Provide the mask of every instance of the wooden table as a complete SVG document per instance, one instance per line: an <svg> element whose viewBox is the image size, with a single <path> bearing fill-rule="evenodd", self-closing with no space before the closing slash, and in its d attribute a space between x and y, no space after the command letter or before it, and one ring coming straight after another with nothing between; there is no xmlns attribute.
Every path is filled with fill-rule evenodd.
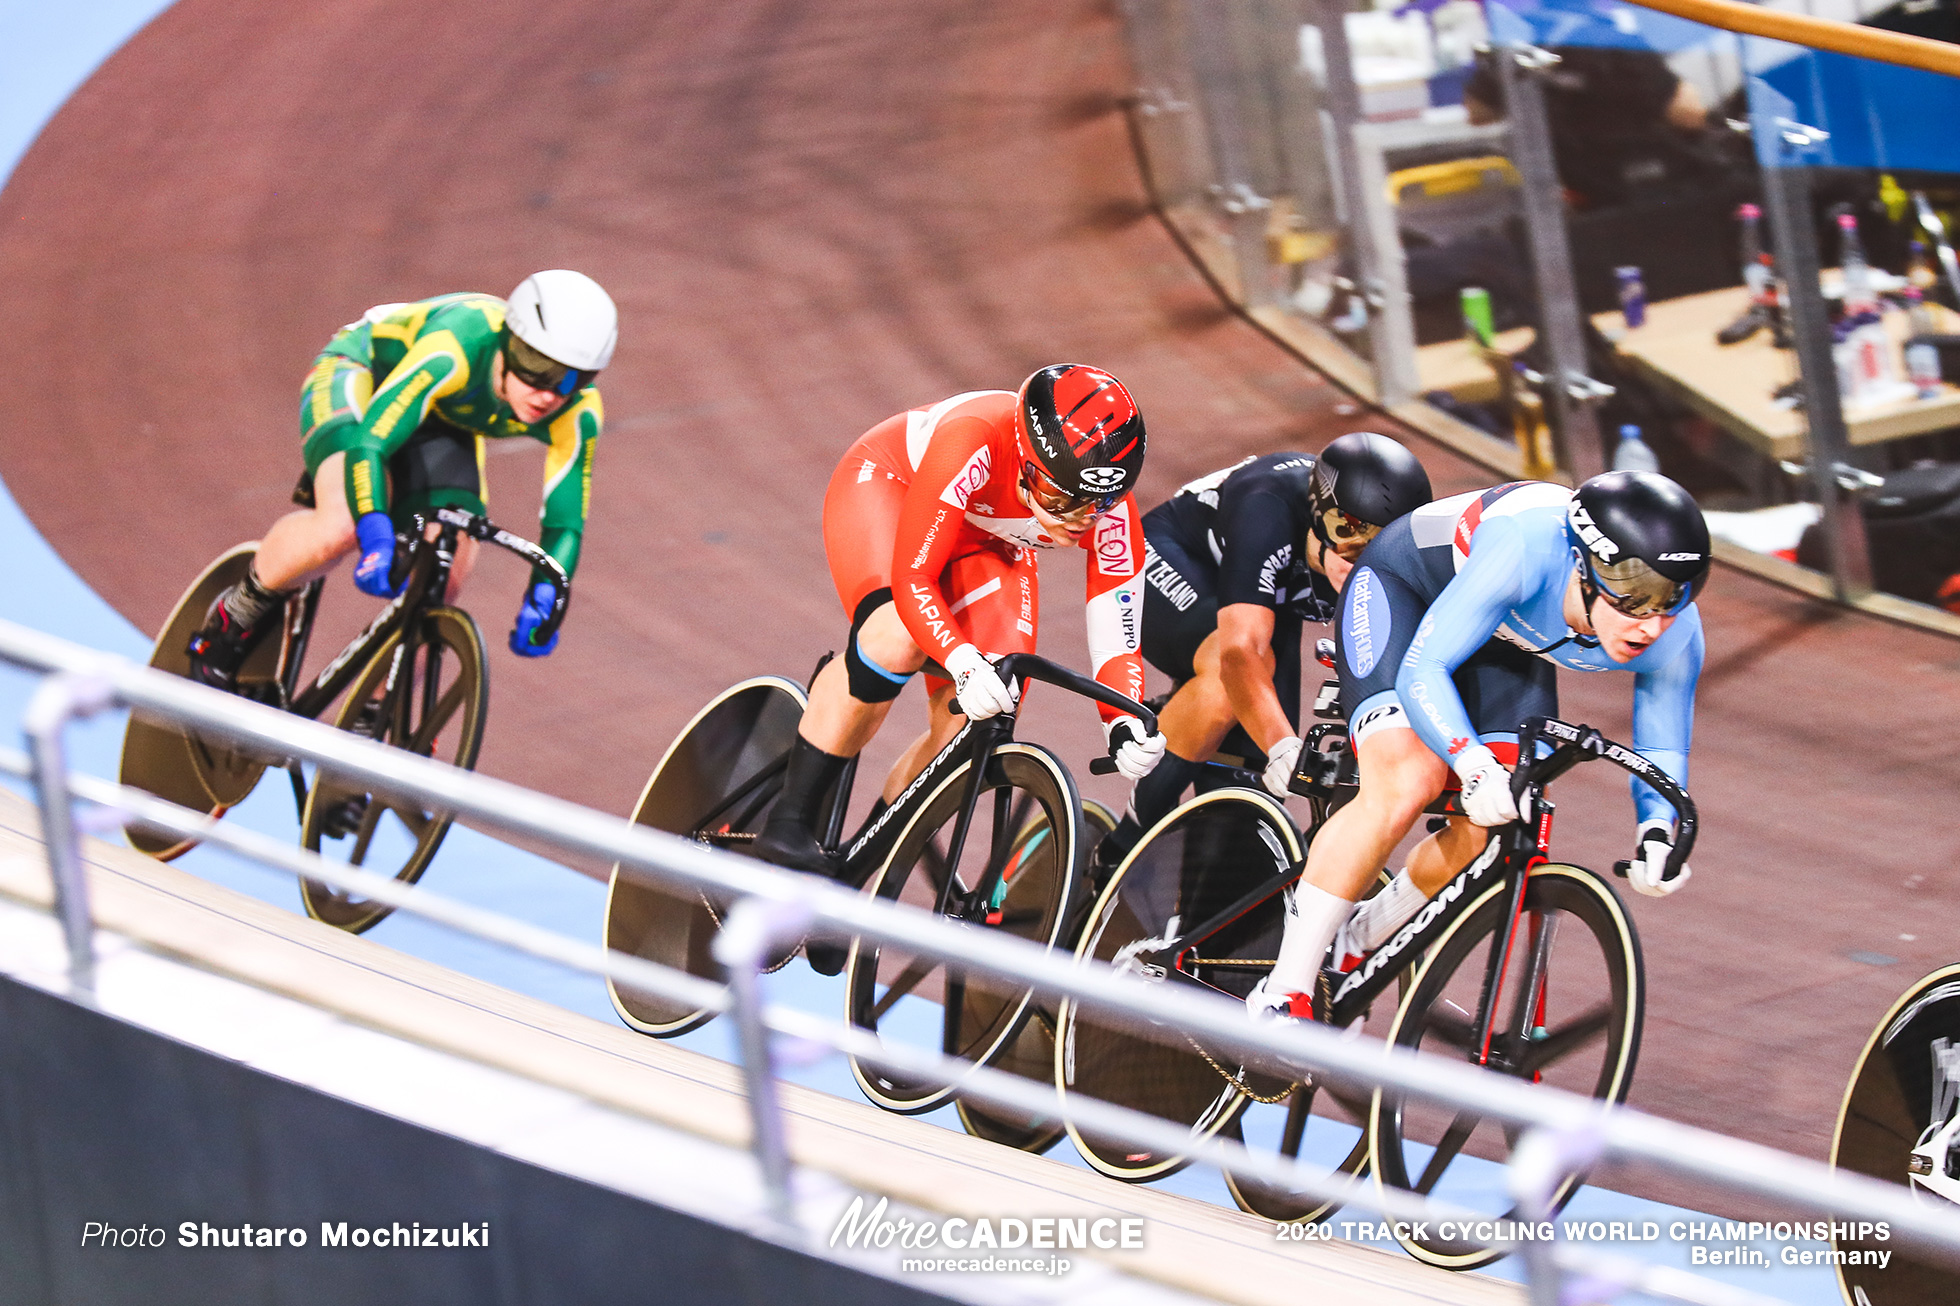
<svg viewBox="0 0 1960 1306"><path fill-rule="evenodd" d="M1420 394L1442 389L1465 403L1490 403L1500 398L1499 382L1479 350L1473 347L1466 337L1420 347L1415 351ZM1515 354L1527 347L1535 336L1531 327L1520 327L1496 334L1494 344L1506 353Z"/></svg>
<svg viewBox="0 0 1960 1306"><path fill-rule="evenodd" d="M1748 289L1738 286L1650 304L1643 326L1628 331L1618 311L1593 315L1594 323L1638 374L1662 387L1769 458L1800 459L1805 455L1807 426L1802 410L1777 405L1771 393L1798 375L1794 352L1773 347L1767 329L1736 345L1722 346L1715 341L1716 332L1738 318L1748 305ZM1960 389L1946 385L1939 396L1845 408L1850 444L1865 446L1960 425ZM1908 333L1904 312L1886 312L1886 329L1901 346ZM1960 331L1960 316L1934 306L1942 331Z"/></svg>

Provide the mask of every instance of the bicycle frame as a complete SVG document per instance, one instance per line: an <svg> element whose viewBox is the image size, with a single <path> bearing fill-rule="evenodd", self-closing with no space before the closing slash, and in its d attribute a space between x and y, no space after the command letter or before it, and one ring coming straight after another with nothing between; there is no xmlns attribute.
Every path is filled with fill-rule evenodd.
<svg viewBox="0 0 1960 1306"><path fill-rule="evenodd" d="M844 883L860 889L879 868L916 807L939 788L946 773L968 758L974 762L966 782L961 809L947 854L948 865L959 861L985 781L986 761L996 749L1013 738L1016 714L1003 715L966 725L941 749L882 812L864 825L844 850ZM1133 714L1155 731L1155 714L1142 705L1084 675L1033 654L1011 654L996 664L1001 677L1041 681ZM787 758L776 758L740 783L697 820L692 828L701 829L718 822L745 800L754 800L731 825L748 824L761 804L774 795L766 787L783 772ZM855 769L855 758L838 787L826 821L833 846L844 821ZM958 900L962 915L992 901L998 887L997 855L987 876ZM955 904L951 875L940 885L936 909L946 915ZM996 822L996 838L1008 837L1004 822Z"/></svg>
<svg viewBox="0 0 1960 1306"><path fill-rule="evenodd" d="M403 589L302 689L299 682L325 579L308 581L296 603L289 603L279 663L274 682L278 708L309 719L318 718L340 696L385 642L444 599L461 535L503 546L545 574L554 586L554 607L539 631L548 640L563 621L569 599L570 579L556 559L536 544L498 528L485 517L451 508L438 508L431 517L414 513L407 533L408 577ZM387 700L405 728L410 698L397 692L396 680L408 642L399 643L385 690ZM295 762L286 764L297 802L304 811L306 786ZM438 669L431 665L425 691L433 708ZM432 539L426 533L431 523L438 528Z"/></svg>
<svg viewBox="0 0 1960 1306"><path fill-rule="evenodd" d="M1606 739L1595 729L1548 718L1531 718L1521 726L1519 755L1523 760L1511 777L1521 819L1493 830L1483 850L1450 880L1397 934L1334 984L1328 1022L1345 1027L1364 1015L1374 1000L1465 911L1484 899L1488 885L1504 882L1508 898L1505 928L1495 934L1472 1030L1479 1061L1488 1059L1494 1007L1515 941L1530 869L1549 860L1549 844L1555 806L1544 794L1553 781L1581 762L1606 759L1646 782L1674 807L1677 817L1676 842L1664 874L1672 875L1686 860L1696 838L1697 818L1693 801L1663 771L1631 749ZM1174 967L1195 980L1198 968L1229 964L1204 960L1195 947L1298 879L1305 866L1258 887L1171 940L1163 947ZM1332 802L1353 784L1341 753L1304 754L1295 792L1321 802ZM1545 962L1543 941L1534 936L1519 1002L1528 1001ZM1441 814L1460 814L1460 806L1441 801L1430 809ZM1553 749L1540 757L1540 746L1549 743Z"/></svg>

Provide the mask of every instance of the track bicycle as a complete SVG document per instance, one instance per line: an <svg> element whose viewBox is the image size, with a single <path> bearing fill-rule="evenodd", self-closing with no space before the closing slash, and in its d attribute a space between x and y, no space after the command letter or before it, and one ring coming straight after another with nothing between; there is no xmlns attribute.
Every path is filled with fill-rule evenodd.
<svg viewBox="0 0 1960 1306"><path fill-rule="evenodd" d="M1906 1187L1925 1202L1960 1203L1960 964L1949 964L1916 981L1887 1011L1862 1049L1846 1089L1833 1137L1830 1163L1835 1167ZM1833 1248L1849 1254L1835 1269L1846 1306L1944 1306L1960 1297L1960 1276L1947 1266L1923 1260L1893 1244L1849 1233L1833 1238Z"/></svg>
<svg viewBox="0 0 1960 1306"><path fill-rule="evenodd" d="M557 560L536 544L501 529L479 514L446 507L412 515L399 533L395 579L406 584L353 640L304 685L301 676L325 580L317 577L286 601L275 639L269 630L240 666L235 693L303 717L318 718L339 700L333 727L469 770L475 764L487 715L488 687L482 636L467 611L443 603L460 537L493 543L517 555L555 586L554 608L538 634L545 640L563 623L571 582ZM124 737L121 782L217 818L249 796L268 767L281 767L289 776L306 849L414 884L428 867L448 830L453 814L370 790L356 778L321 772L309 780L300 763L133 714ZM250 542L227 550L182 595L154 645L150 666L181 676L189 674L188 642L218 595L245 576L258 547ZM353 933L364 932L390 914L392 907L304 878L301 898L310 917ZM130 830L131 845L161 860L174 859L197 842Z"/></svg>
<svg viewBox="0 0 1960 1306"><path fill-rule="evenodd" d="M1487 846L1404 927L1350 972L1322 971L1317 1017L1343 1029L1362 1028L1391 984L1406 986L1386 1031L1386 1040L1617 1103L1626 1097L1638 1048L1643 1000L1643 965L1633 924L1608 882L1591 870L1550 862L1551 782L1582 761L1609 760L1653 786L1676 810L1679 832L1666 874L1677 874L1695 842L1694 803L1657 766L1589 727L1536 717L1523 724L1513 787L1522 819L1492 831ZM1447 1196L1473 1210L1508 1213L1509 1199L1482 1186L1486 1173L1465 1160L1501 1158L1516 1138L1494 1123L1369 1088L1251 1066L1195 1036L1137 1027L1064 1004L1057 1040L1057 1086L1183 1123L1200 1139L1223 1132L1337 1175L1373 1170L1383 1186ZM1226 789L1194 798L1149 832L1114 875L1083 932L1077 959L1104 961L1147 982L1190 984L1240 999L1273 964L1283 926L1281 892L1304 871L1305 843L1284 808L1263 791ZM1173 1172L1189 1159L1099 1137L1071 1124L1070 1133L1092 1167L1117 1178L1141 1182ZM1292 788L1323 806L1352 795L1352 755L1338 746L1305 748ZM1325 1199L1227 1175L1240 1206L1275 1221L1324 1220L1336 1206ZM1401 1240L1414 1257L1445 1268L1475 1269L1503 1253L1407 1231ZM1257 1137L1247 1107L1272 1106ZM1580 1183L1575 1176L1554 1195L1560 1207ZM1310 742L1334 744L1335 730Z"/></svg>
<svg viewBox="0 0 1960 1306"><path fill-rule="evenodd" d="M842 849L845 866L840 883L1053 948L1069 923L1084 860L1083 804L1070 773L1049 749L1014 739L1014 714L966 724L887 807L878 808L850 839L840 839L856 769L849 765L822 806L825 843ZM687 724L655 768L634 811L633 821L730 851L749 852L780 791L787 753L808 698L802 687L781 677L765 676L739 682L715 698ZM1033 991L1011 980L975 973L887 944L851 939L844 963L847 1018L861 1029L939 1048L950 1056L987 1065L1014 1047L1036 1005ZM710 949L729 905L714 894L661 884L615 865L607 894L605 946L718 981L722 975ZM608 980L614 1009L629 1027L657 1037L674 1037L704 1025L715 1014ZM1154 712L1086 676L1031 654L1012 654L996 665L1002 677L1043 682L1135 715L1154 730ZM951 1085L894 1074L853 1059L853 1074L870 1101L908 1115L932 1110L955 1095ZM972 1119L1025 1138L1054 1125L978 1111ZM791 941L769 960L773 968L788 964L800 946Z"/></svg>

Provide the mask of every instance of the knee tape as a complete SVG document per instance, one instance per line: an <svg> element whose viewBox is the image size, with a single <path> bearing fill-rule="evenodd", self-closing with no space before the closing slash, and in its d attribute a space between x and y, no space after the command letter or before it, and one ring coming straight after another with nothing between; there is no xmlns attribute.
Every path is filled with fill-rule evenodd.
<svg viewBox="0 0 1960 1306"><path fill-rule="evenodd" d="M887 670L865 656L860 649L857 633L853 628L844 656L850 695L859 701L869 704L888 702L896 698L910 678L910 674L900 675Z"/></svg>

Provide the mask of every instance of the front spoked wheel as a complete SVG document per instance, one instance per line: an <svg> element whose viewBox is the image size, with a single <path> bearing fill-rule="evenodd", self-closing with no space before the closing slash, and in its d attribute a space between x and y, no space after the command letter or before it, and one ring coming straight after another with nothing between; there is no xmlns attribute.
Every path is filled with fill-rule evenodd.
<svg viewBox="0 0 1960 1306"><path fill-rule="evenodd" d="M1277 959L1283 919L1282 888L1296 875L1305 855L1298 829L1278 802L1257 791L1225 788L1192 799L1147 833L1118 868L1087 919L1077 949L1077 962L1102 961L1142 983L1184 985L1240 1000ZM1057 1033L1056 1078L1064 1103L1077 1094L1155 1115L1190 1130L1194 1144L1230 1127L1250 1100L1278 1102L1293 1092L1293 1080L1246 1066L1240 1057L1188 1034L1063 1003ZM1098 1134L1069 1122L1068 1132L1086 1161L1101 1173L1139 1183L1172 1174L1189 1162L1187 1149L1161 1150Z"/></svg>
<svg viewBox="0 0 1960 1306"><path fill-rule="evenodd" d="M1048 1151L1065 1133L1058 1112L1034 1116L962 1099L958 1103L958 1114L967 1133L1017 1149L1038 1153ZM995 1058L994 1067L1036 1081L1045 1087L1052 1086L1057 1006L1054 1000L1038 993L1016 1039ZM1085 799L1082 804L1083 822L1082 866L1087 866L1099 841L1117 825L1115 813L1098 801ZM1009 861L1021 861L1038 854L1042 843L1056 836L1044 818L1037 811L1016 838L1016 849ZM1068 947L1074 940L1063 938L1061 944Z"/></svg>
<svg viewBox="0 0 1960 1306"><path fill-rule="evenodd" d="M1502 1073L1615 1103L1626 1099L1639 1045L1644 997L1640 948L1631 921L1613 890L1594 873L1579 867L1551 864L1532 869L1517 930L1493 1003L1490 1035L1478 1040L1473 1029L1493 947L1499 944L1509 902L1509 882L1495 883L1443 933L1418 974L1390 1035L1393 1044L1480 1064ZM1519 1137L1516 1129L1466 1111L1405 1098L1384 1089L1375 1097L1373 1162L1381 1185L1431 1195L1498 1220L1514 1216L1501 1168ZM1411 1256L1456 1271L1477 1268L1504 1254L1472 1243L1429 1237L1399 1236ZM1561 1209L1583 1180L1574 1175L1553 1194L1553 1211Z"/></svg>
<svg viewBox="0 0 1960 1306"><path fill-rule="evenodd" d="M414 629L399 630L382 644L345 696L334 721L334 727L467 770L477 762L487 710L487 674L482 640L473 620L459 609L440 607L429 610ZM308 794L301 831L304 846L328 859L412 884L422 877L453 821L451 812L429 809L416 800L375 793L362 780L321 771ZM301 880L304 907L312 918L356 934L386 918L393 908L317 881Z"/></svg>
<svg viewBox="0 0 1960 1306"><path fill-rule="evenodd" d="M1911 1189L1922 1202L1935 1206L1960 1200L1960 1147L1955 1147L1955 1119L1960 1113L1960 965L1948 965L1921 979L1896 1001L1877 1026L1857 1062L1840 1111L1831 1154L1832 1166ZM1960 1274L1890 1245L1849 1234L1833 1238L1833 1247L1847 1255L1837 1271L1844 1300L1851 1306L1915 1306L1960 1300Z"/></svg>
<svg viewBox="0 0 1960 1306"><path fill-rule="evenodd" d="M632 822L735 852L748 854L780 791L783 765L808 699L802 687L782 677L765 676L739 682L710 701L681 731L652 772L631 817ZM728 904L696 889L663 884L615 864L609 884L605 920L606 947L720 983L724 975L710 952ZM716 1012L608 981L608 992L619 1018L631 1028L656 1037L676 1037L704 1025ZM770 961L772 969L785 963L798 945L792 941Z"/></svg>
<svg viewBox="0 0 1960 1306"><path fill-rule="evenodd" d="M1050 948L1055 944L1067 920L1081 858L1081 803L1072 779L1052 752L1014 741L993 750L973 817L957 860L950 849L973 766L971 758L949 769L899 834L890 856L870 882L871 893L931 910L950 895L951 913L970 925L997 930ZM927 1046L968 1062L991 1064L1016 1040L1033 1004L1033 992L1016 982L938 961L905 948L861 939L854 941L847 965L847 1016L854 1025L896 1042ZM853 1075L870 1100L886 1109L910 1115L932 1110L955 1094L951 1085L887 1071L852 1058ZM1032 825L1046 826L1045 836L1022 838Z"/></svg>

